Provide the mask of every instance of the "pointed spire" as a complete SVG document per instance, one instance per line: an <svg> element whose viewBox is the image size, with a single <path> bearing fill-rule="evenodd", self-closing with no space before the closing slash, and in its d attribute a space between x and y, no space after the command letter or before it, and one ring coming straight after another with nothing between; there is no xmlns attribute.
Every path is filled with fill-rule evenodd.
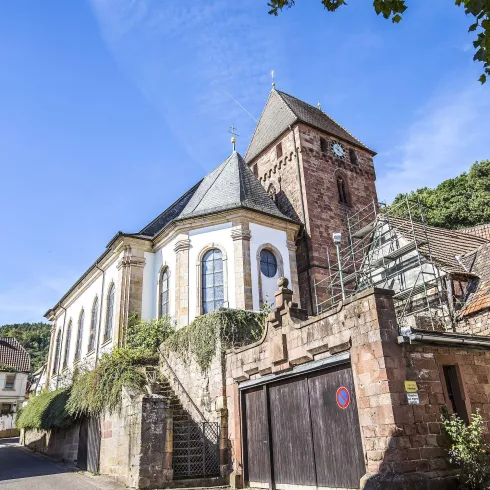
<svg viewBox="0 0 490 490"><path fill-rule="evenodd" d="M271 70L270 75L271 75L272 83L272 89L275 89L275 81L274 77L275 75L275 71L273 70Z"/></svg>

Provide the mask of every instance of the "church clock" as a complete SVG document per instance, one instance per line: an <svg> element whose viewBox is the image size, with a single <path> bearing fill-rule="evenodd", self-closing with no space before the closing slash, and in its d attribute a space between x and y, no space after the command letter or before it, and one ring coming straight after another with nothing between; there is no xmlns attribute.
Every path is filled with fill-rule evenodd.
<svg viewBox="0 0 490 490"><path fill-rule="evenodd" d="M344 158L345 154L345 150L342 144L338 142L333 142L332 145L332 151L337 158Z"/></svg>

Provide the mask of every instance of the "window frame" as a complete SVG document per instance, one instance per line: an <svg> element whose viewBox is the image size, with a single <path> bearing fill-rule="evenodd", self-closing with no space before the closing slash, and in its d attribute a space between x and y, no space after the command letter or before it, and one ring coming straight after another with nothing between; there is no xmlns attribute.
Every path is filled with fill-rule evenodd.
<svg viewBox="0 0 490 490"><path fill-rule="evenodd" d="M85 312L83 306L82 308L79 315L77 325L77 340L75 348L75 361L78 361L81 357L82 353L83 331L84 330Z"/></svg>
<svg viewBox="0 0 490 490"><path fill-rule="evenodd" d="M6 373L5 381L3 390L7 391L15 391L16 373ZM9 382L9 377L11 380L11 382Z"/></svg>
<svg viewBox="0 0 490 490"><path fill-rule="evenodd" d="M59 367L60 356L61 344L62 339L61 338L61 328L60 328L57 333L56 337L55 338L55 347L52 372L54 376L58 373Z"/></svg>
<svg viewBox="0 0 490 490"><path fill-rule="evenodd" d="M69 356L69 352L71 340L72 330L72 319L70 318L67 329L66 333L65 344L63 359L62 369L63 369L67 368L68 364Z"/></svg>
<svg viewBox="0 0 490 490"><path fill-rule="evenodd" d="M104 337L103 341L104 343L112 339L113 335L114 319L115 292L115 285L112 281L108 290L107 296L106 307L106 313L104 333ZM110 326L110 332L108 331Z"/></svg>
<svg viewBox="0 0 490 490"><path fill-rule="evenodd" d="M207 252L213 249L221 250L223 266L223 275L224 301L222 307L229 308L228 283L228 257L225 249L220 243L213 242L206 245L199 253L196 262L196 276L198 284L196 290L197 297L196 298L196 316L202 315L204 310L203 307L203 259Z"/></svg>
<svg viewBox="0 0 490 490"><path fill-rule="evenodd" d="M456 414L464 421L468 423L472 412L466 392L463 373L459 364L453 359L444 359L439 365L440 377L446 405L450 414ZM451 370L450 376L453 378L451 379L447 376L449 370ZM452 393L449 392L449 385L451 388ZM458 401L455 397L455 394L459 399Z"/></svg>
<svg viewBox="0 0 490 490"><path fill-rule="evenodd" d="M95 296L92 306L91 314L90 325L89 337L87 347L87 353L89 354L95 350L96 337L97 327L99 312L99 308L100 308L98 296Z"/></svg>
<svg viewBox="0 0 490 490"><path fill-rule="evenodd" d="M165 316L170 316L170 268L165 264L162 268L159 275L158 288L158 318L162 318ZM167 294L165 303L167 310L165 314L163 312L163 298L162 300L164 289L163 290L164 283L164 276L166 276L165 283L166 281L166 290Z"/></svg>
<svg viewBox="0 0 490 490"><path fill-rule="evenodd" d="M274 256L277 262L277 266L276 277L284 277L284 261L282 255L277 247L270 243L264 243L257 248L256 256L257 268L258 285L259 295L259 307L262 307L264 303L264 296L262 282L261 259L261 252L265 249L271 252Z"/></svg>

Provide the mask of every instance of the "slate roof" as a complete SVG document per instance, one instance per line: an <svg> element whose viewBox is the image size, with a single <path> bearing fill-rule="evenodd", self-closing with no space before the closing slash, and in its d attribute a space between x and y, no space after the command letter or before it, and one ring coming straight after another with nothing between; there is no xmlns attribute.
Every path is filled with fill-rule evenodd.
<svg viewBox="0 0 490 490"><path fill-rule="evenodd" d="M338 138L369 151L374 154L375 153L371 150L321 110L286 93L273 89L270 94L255 130L245 156L245 160L249 162L254 159L257 155L277 138L294 123L301 122L316 128Z"/></svg>
<svg viewBox="0 0 490 490"><path fill-rule="evenodd" d="M253 210L283 219L291 220L282 214L238 152L233 152L228 158L202 180L183 210L177 218L179 220L206 215L221 211L242 208Z"/></svg>
<svg viewBox="0 0 490 490"><path fill-rule="evenodd" d="M488 242L485 239L456 230L452 230L426 225L426 233L424 233L424 227L422 223L413 222L415 238L420 245L419 249L422 254L427 257L430 249L430 253L436 265L446 272L452 272L467 273L466 269L456 260L456 256L463 256L474 251L479 247ZM390 222L407 240L412 241L413 237L410 220L394 217L390 217ZM429 243L424 243L426 240L426 236Z"/></svg>
<svg viewBox="0 0 490 490"><path fill-rule="evenodd" d="M15 338L9 337L0 338L0 364L2 364L13 368L14 371L27 372L30 370L30 357L28 353L20 343Z"/></svg>

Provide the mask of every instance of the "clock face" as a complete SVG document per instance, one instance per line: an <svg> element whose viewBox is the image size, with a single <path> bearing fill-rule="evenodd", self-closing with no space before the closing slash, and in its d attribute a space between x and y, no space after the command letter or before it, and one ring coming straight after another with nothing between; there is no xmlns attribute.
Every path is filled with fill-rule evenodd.
<svg viewBox="0 0 490 490"><path fill-rule="evenodd" d="M337 142L334 142L332 145L332 150L335 156L336 156L339 158L343 158L345 154L345 150L341 143Z"/></svg>

